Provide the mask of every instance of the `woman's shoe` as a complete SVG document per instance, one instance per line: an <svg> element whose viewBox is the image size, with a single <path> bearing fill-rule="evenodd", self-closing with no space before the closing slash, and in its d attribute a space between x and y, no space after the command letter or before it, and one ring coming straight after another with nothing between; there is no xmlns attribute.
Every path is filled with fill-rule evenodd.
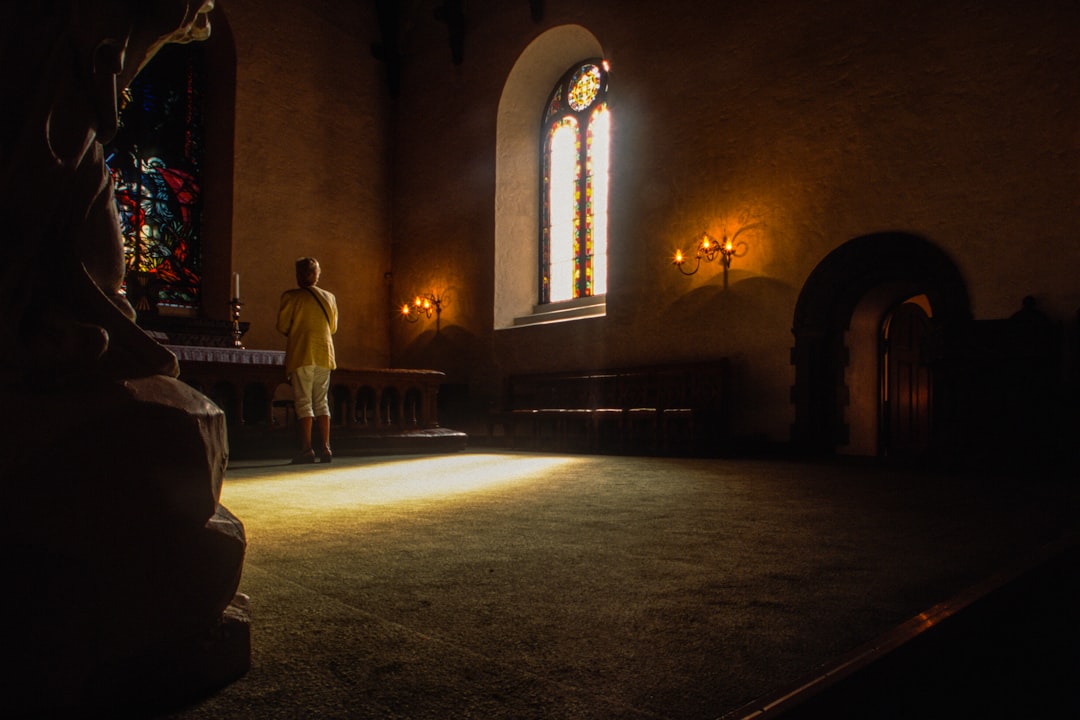
<svg viewBox="0 0 1080 720"><path fill-rule="evenodd" d="M328 447L327 449L322 450L320 454L320 463L332 463L332 454Z"/></svg>
<svg viewBox="0 0 1080 720"><path fill-rule="evenodd" d="M315 454L313 450L308 450L295 457L294 457L291 464L313 464L316 460Z"/></svg>

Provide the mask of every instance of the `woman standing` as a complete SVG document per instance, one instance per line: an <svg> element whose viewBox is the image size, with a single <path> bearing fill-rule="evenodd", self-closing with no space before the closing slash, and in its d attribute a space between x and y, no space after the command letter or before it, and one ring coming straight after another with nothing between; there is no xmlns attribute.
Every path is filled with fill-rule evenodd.
<svg viewBox="0 0 1080 720"><path fill-rule="evenodd" d="M330 410L328 400L331 372L336 366L333 336L338 326L338 314L335 295L317 286L322 271L318 262L314 257L301 257L294 262L298 287L282 293L276 329L287 337L285 365L295 396L295 410L300 431L301 453L293 459L293 464L312 463L316 462L316 453L312 445L312 424L317 424L322 443L317 456L326 464L332 460L329 440L330 426Z"/></svg>

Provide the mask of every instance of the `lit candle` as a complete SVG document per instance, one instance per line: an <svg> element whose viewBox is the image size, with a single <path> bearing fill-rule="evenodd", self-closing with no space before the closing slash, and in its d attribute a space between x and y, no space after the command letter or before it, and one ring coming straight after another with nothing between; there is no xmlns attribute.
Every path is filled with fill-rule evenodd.
<svg viewBox="0 0 1080 720"><path fill-rule="evenodd" d="M232 299L239 299L240 295L240 277L238 272L232 272Z"/></svg>

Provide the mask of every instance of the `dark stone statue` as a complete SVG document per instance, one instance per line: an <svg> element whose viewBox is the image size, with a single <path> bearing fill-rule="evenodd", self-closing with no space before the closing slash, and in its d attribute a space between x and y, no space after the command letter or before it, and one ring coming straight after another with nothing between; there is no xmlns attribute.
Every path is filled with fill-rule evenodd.
<svg viewBox="0 0 1080 720"><path fill-rule="evenodd" d="M218 503L228 452L224 415L207 398L179 381L176 358L134 324L135 313L123 294L123 243L102 147L117 132L118 95L163 44L206 39L213 0L36 0L8 6L0 39L4 104L0 114L0 376L6 405L0 443L0 471L5 493L0 529L9 612L4 617L9 674L3 708L15 715L109 713L130 707L185 702L236 679L248 669L250 652L246 605L237 593L245 548L243 525Z"/></svg>

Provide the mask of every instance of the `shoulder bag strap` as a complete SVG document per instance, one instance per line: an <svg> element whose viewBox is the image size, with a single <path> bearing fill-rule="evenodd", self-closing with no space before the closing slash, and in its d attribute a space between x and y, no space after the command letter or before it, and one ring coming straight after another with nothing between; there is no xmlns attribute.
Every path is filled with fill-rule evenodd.
<svg viewBox="0 0 1080 720"><path fill-rule="evenodd" d="M329 325L330 323L330 319L327 311L325 307L319 297L317 293L309 286L303 288L308 291L315 299L323 313Z"/></svg>

